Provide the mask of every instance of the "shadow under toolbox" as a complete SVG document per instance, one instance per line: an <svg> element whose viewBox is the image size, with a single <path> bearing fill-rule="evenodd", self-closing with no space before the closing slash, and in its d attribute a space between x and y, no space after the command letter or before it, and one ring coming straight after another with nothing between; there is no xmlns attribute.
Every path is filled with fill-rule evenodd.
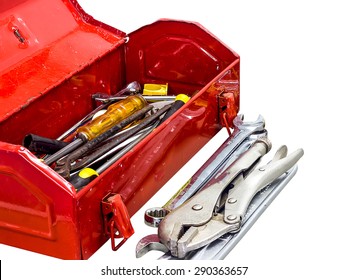
<svg viewBox="0 0 347 280"><path fill-rule="evenodd" d="M131 216L167 182L193 155L227 123L231 124L239 109L239 56L198 24L164 19L127 34L96 20L84 12L75 0L5 0L0 3L0 222L0 242L9 245L64 259L87 259L94 253L110 238L123 237L130 223L123 205ZM26 134L32 133L55 139L95 108L91 95L100 92L110 94L115 93L132 81L138 81L142 86L146 83L168 84L170 96L185 93L191 97L189 101L130 151L84 188L77 192L72 184L60 176L21 144Z"/></svg>

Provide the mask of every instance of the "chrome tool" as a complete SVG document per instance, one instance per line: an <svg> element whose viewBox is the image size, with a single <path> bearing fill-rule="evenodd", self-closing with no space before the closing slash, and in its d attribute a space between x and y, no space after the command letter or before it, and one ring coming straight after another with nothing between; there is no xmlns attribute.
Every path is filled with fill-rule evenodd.
<svg viewBox="0 0 347 280"><path fill-rule="evenodd" d="M228 169L223 174L219 181L211 185L200 192L166 216L159 225L158 234L160 240L170 251L172 255L181 258L185 257L187 253L202 247L210 243L226 233L238 232L241 228L243 220L249 205L254 196L262 189L292 168L303 155L303 150L299 149L287 156L287 150L286 146L282 146L276 153L272 161L268 164L257 167L253 167L271 148L270 142L266 139L262 140L257 140L251 148L246 152Z"/></svg>

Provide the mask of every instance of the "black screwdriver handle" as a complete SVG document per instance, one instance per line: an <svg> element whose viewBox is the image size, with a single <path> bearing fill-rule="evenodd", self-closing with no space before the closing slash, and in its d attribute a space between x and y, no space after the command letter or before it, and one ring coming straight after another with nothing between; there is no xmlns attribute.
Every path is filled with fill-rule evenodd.
<svg viewBox="0 0 347 280"><path fill-rule="evenodd" d="M29 150L33 152L35 152L47 154L52 154L56 152L66 146L68 143L44 137L34 134L29 134L24 137L23 142L23 146L27 148Z"/></svg>
<svg viewBox="0 0 347 280"><path fill-rule="evenodd" d="M179 109L190 99L187 95L183 94L178 94L180 95L177 95L174 102L171 107L169 111L166 112L166 113L161 120L159 124L159 125L169 118L172 115Z"/></svg>

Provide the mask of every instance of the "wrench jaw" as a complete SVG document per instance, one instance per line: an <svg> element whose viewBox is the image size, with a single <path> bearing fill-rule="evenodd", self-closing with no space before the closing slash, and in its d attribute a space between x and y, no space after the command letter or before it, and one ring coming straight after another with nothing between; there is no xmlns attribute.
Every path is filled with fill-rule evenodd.
<svg viewBox="0 0 347 280"><path fill-rule="evenodd" d="M218 184L212 185L210 188L203 191L172 212L166 218L170 218L168 223L163 220L159 227L159 234L161 242L167 246L173 256L180 258L184 258L188 252L198 249L214 241L226 233L235 233L240 231L243 218L254 196L260 191L294 166L303 154L303 150L299 149L287 156L287 148L283 145L276 153L271 162L258 168L259 164L249 172L245 178L241 172L237 177L232 177L234 186L229 190L223 212L219 213L211 212L211 218L207 221L202 222L199 219L200 215L198 213L194 219L190 214L187 216L184 210L200 210L209 205L204 203L196 204L196 199L206 193L212 194L211 190L217 189L222 193L225 189L219 188ZM235 169L240 170L240 167L247 167L268 152L271 147L270 142L265 139L255 143L250 154L251 148L247 153L247 157L241 157L237 164L233 165L230 169L230 174L239 174L231 171ZM196 223L192 222L195 220L200 221ZM193 209L197 205L201 207ZM200 217L207 217L205 214ZM166 232L168 235L161 235ZM184 217L181 213L185 213ZM207 195L211 198L213 196Z"/></svg>
<svg viewBox="0 0 347 280"><path fill-rule="evenodd" d="M248 149L250 143L252 143L261 137L267 137L267 132L265 128L265 120L260 114L255 122L244 122L243 114L239 114L234 118L233 123L234 129L232 135L226 139L226 140L215 153L198 171L192 178L192 182L180 191L180 195L168 202L166 207L170 210L175 209L181 205L201 189L208 184L211 178L216 175L225 164L231 160L235 161L239 154Z"/></svg>
<svg viewBox="0 0 347 280"><path fill-rule="evenodd" d="M158 242L174 257L181 259L189 258L197 250L212 243L224 235L238 233L243 227L244 219L247 220L246 213L252 200L257 193L287 172L303 155L304 150L300 149L287 156L287 149L284 145L277 151L271 162L260 167L261 158L271 150L271 143L267 138L264 119L260 114L255 122L243 122L243 115L238 115L234 120L234 132L217 152L217 156L213 157L204 167L203 172L197 173L205 179L200 181L205 183L198 190L192 185L194 192L190 192L190 187L184 194L185 198L173 203L169 207L171 211L160 223L158 229ZM205 169L214 175L206 176ZM228 160L221 160L221 154Z"/></svg>
<svg viewBox="0 0 347 280"><path fill-rule="evenodd" d="M234 127L238 129L239 130L247 130L254 129L254 132L260 131L265 129L265 120L262 115L258 115L257 119L255 121L249 122L244 121L244 116L243 114L239 114L234 118L233 123Z"/></svg>
<svg viewBox="0 0 347 280"><path fill-rule="evenodd" d="M190 251L201 247L209 243L229 231L236 231L240 229L241 219L231 215L227 217L228 223L225 223L223 219L215 219L221 216L216 211L216 206L219 202L224 192L233 180L240 176L247 170L265 154L267 153L271 146L270 142L266 139L259 139L250 149L241 156L239 160L234 163L220 176L220 180L210 186L197 194L166 216L159 225L158 232L160 240L170 251L172 255L181 258L185 257L186 253Z"/></svg>
<svg viewBox="0 0 347 280"><path fill-rule="evenodd" d="M162 251L163 253L167 253L169 251L167 247L159 241L158 235L156 234L152 234L141 239L139 243L137 244L136 249L136 258L139 258L143 256L148 252L153 250Z"/></svg>

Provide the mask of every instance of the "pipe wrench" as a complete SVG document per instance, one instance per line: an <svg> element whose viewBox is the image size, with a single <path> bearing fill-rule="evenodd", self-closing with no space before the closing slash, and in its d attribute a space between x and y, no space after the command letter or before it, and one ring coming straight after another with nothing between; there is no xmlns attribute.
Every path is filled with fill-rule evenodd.
<svg viewBox="0 0 347 280"><path fill-rule="evenodd" d="M224 234L238 232L241 228L244 216L251 201L256 194L262 189L292 168L303 155L303 150L299 149L287 156L287 146L280 147L270 163L263 165L259 164L260 159L271 149L271 142L266 138L256 141L249 150L245 152L226 170L221 174L219 180L201 191L192 197L183 204L168 214L161 222L158 229L158 236L160 241L170 252L174 256L180 258L184 258L188 252L198 249L214 241Z"/></svg>

